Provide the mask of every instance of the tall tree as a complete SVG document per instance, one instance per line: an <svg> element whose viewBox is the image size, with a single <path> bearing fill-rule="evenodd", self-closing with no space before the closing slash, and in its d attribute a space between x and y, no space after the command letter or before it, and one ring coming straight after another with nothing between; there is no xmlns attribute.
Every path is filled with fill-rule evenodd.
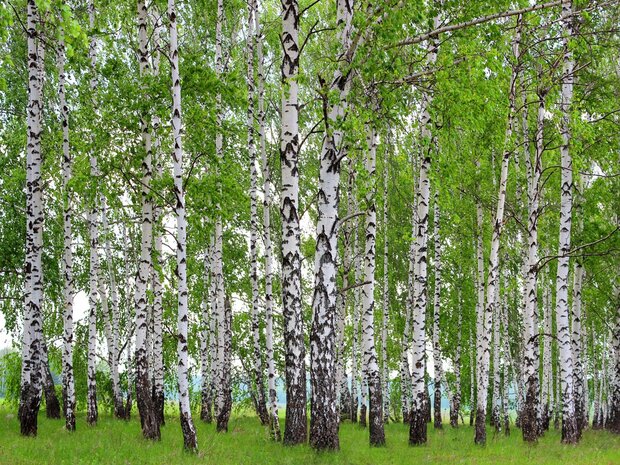
<svg viewBox="0 0 620 465"><path fill-rule="evenodd" d="M159 424L153 403L150 370L147 333L149 332L148 303L147 289L151 274L152 238L152 225L153 219L150 186L152 174L152 149L150 127L147 116L143 110L140 116L141 133L144 150L142 165L141 196L141 229L140 256L135 289L136 327L135 350L136 382L136 398L140 416L143 436L147 439L160 440ZM138 20L139 60L141 78L145 80L150 68L148 57L148 38L147 27L148 13L146 3L142 0L138 0L137 7Z"/></svg>
<svg viewBox="0 0 620 465"><path fill-rule="evenodd" d="M385 446L385 441L381 376L378 361L377 352L375 347L374 318L375 301L374 297L376 258L376 231L377 227L376 202L376 165L377 139L376 131L372 123L368 123L366 128L367 134L367 147L366 170L370 184L367 188L366 195L365 233L364 274L364 284L362 288L362 319L364 366L364 375L367 381L369 404L369 423L370 445L375 446Z"/></svg>
<svg viewBox="0 0 620 465"><path fill-rule="evenodd" d="M433 331L432 335L434 368L434 403L433 407L434 413L434 426L437 430L442 428L441 404L441 391L442 365L440 339L440 311L441 307L442 271L441 251L440 218L439 190L436 186L434 197L434 245L435 257L434 261L435 275L435 283L433 307Z"/></svg>
<svg viewBox="0 0 620 465"><path fill-rule="evenodd" d="M282 31L281 40L283 51L283 59L281 67L281 77L283 90L281 104L282 126L280 138L280 150L282 187L281 198L282 240L282 299L284 320L285 368L286 388L286 410L284 443L291 445L305 443L307 434L305 350L301 301L301 276L300 229L298 213L299 199L299 173L298 169L299 135L298 79L299 75L299 7L297 0L282 0Z"/></svg>
<svg viewBox="0 0 620 465"><path fill-rule="evenodd" d="M435 149L435 141L431 127L432 123L430 111L433 96L425 90L422 94L422 99L420 115L420 135L422 140L420 158L419 178L416 195L416 211L414 227L415 253L414 269L413 314L412 320L413 334L413 364L412 375L413 395L410 422L409 445L418 445L426 443L427 437L425 399L426 395L425 369L426 339L425 334L427 295L427 256L428 222L430 195L430 182L429 175L432 153ZM437 59L438 47L437 36L429 38L427 49L427 69L433 68ZM437 15L434 19L435 28L440 23Z"/></svg>
<svg viewBox="0 0 620 465"><path fill-rule="evenodd" d="M173 169L175 202L174 207L177 228L176 235L176 274L178 291L177 340L178 372L180 419L185 449L193 451L197 450L197 442L196 433L191 414L189 386L188 325L187 250L187 242L186 235L187 225L183 179L182 117L181 112L181 88L179 70L179 57L176 0L168 0L169 38L169 53L171 69L172 97L172 109L171 122L173 134Z"/></svg>
<svg viewBox="0 0 620 465"><path fill-rule="evenodd" d="M246 82L248 93L247 117L246 122L248 136L247 140L249 160L250 182L249 196L250 200L250 272L252 307L252 332L254 353L253 358L253 385L255 407L261 423L266 426L269 422L269 418L266 405L262 361L259 298L258 259L258 214L257 185L258 180L255 138L255 122L254 109L255 87L254 63L255 57L254 49L257 38L254 31L255 18L258 14L255 0L249 0L248 5L248 14L246 47L247 71Z"/></svg>
<svg viewBox="0 0 620 465"><path fill-rule="evenodd" d="M489 346L489 332L496 304L495 300L499 277L499 255L500 239L503 225L509 162L512 152L510 145L513 131L515 108L516 85L520 64L521 17L519 16L513 44L513 53L515 61L512 66L512 74L510 79L508 121L506 129L501 167L497 206L493 222L493 228L489 260L486 293L486 302L484 306L484 314L482 318L482 326L478 328L477 356L478 360L477 366L478 371L475 444L486 444L486 414L488 390L490 353Z"/></svg>
<svg viewBox="0 0 620 465"><path fill-rule="evenodd" d="M276 385L276 374L274 350L273 309L273 252L271 240L271 218L270 214L271 202L271 173L266 146L265 123L265 83L263 45L264 36L261 23L259 19L258 10L255 14L257 63L257 72L258 84L257 88L258 110L258 133L261 158L263 182L263 227L265 287L265 343L268 374L268 421L273 440L280 441L281 437L280 431Z"/></svg>
<svg viewBox="0 0 620 465"><path fill-rule="evenodd" d="M97 328L96 329L98 291L97 293L99 268L98 251L98 206L99 196L95 180L100 176L95 145L96 138L92 133L90 142L91 144L89 157L90 171L92 186L90 193L90 209L88 213L88 226L90 250L89 273L89 287L88 300L89 304L88 323L88 376L87 415L86 420L89 425L96 425L98 416L96 372ZM97 66L97 39L95 33L95 9L94 0L88 0L88 10L90 34L89 54L90 66L90 88L92 100L93 112L97 113L97 102L96 95L98 83Z"/></svg>
<svg viewBox="0 0 620 465"><path fill-rule="evenodd" d="M153 298L152 315L153 375L153 402L157 420L161 426L165 423L164 410L165 403L164 382L163 335L163 274L161 269L163 260L163 207L160 202L153 202L153 252L151 262L151 274ZM152 74L155 78L159 76L161 55L161 36L165 30L159 11L154 7L151 13L153 26L151 55L152 59ZM159 132L161 121L158 113L153 113L152 118L152 136L151 150L155 159L156 173L156 179L161 180L163 176L163 159L164 155L161 149L161 140Z"/></svg>
<svg viewBox="0 0 620 465"><path fill-rule="evenodd" d="M70 186L72 175L72 160L69 137L69 111L66 99L65 83L66 79L65 69L66 53L64 36L65 32L63 27L60 33L57 56L59 105L61 113L63 159L62 163L63 177L63 258L62 262L63 278L63 297L64 301L63 324L63 360L62 367L63 389L63 410L66 421L65 426L68 431L74 431L76 427L75 418L76 407L75 386L73 367L73 312L74 290L73 265L72 227L73 205L73 198Z"/></svg>
<svg viewBox="0 0 620 465"><path fill-rule="evenodd" d="M571 0L564 0L562 4L562 23L566 33L563 38L563 44L564 50L562 76L562 85L560 107L562 113L561 128L562 144L560 148L561 158L561 193L560 218L556 288L556 320L559 355L559 371L562 411L562 443L577 443L578 435L575 413L573 356L571 347L570 324L568 301L568 277L570 262L568 254L571 246L571 234L573 199L572 192L573 188L572 157L570 151L571 129L571 120L570 115L572 104L574 77L574 63L570 43L573 20L572 4Z"/></svg>

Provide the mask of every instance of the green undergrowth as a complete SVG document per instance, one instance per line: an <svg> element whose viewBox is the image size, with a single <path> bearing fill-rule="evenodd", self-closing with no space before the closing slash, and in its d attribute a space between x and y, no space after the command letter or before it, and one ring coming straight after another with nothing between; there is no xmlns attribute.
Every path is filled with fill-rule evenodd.
<svg viewBox="0 0 620 465"><path fill-rule="evenodd" d="M369 448L367 431L355 424L343 423L340 432L341 451L316 453L307 446L285 447L270 440L268 434L253 416L236 416L231 419L229 434L216 434L213 425L197 422L199 449L197 455L182 451L182 439L178 418L168 415L160 443L152 443L141 439L139 422L135 414L130 422L118 421L107 415L101 416L97 427L86 427L84 414L78 415L78 429L74 434L64 431L64 420L49 420L42 414L39 419L39 433L37 438L22 438L19 433L19 424L14 412L0 406L0 464L18 465L23 464L215 464L219 465L266 464L349 464L353 465L422 464L514 464L525 465L548 464L577 465L620 465L620 437L604 431L586 431L580 444L576 446L561 445L558 431L550 431L534 446L523 444L519 430L514 429L509 437L495 436L490 428L487 447L478 447L473 444L473 429L466 425L454 430L448 426L438 432L429 424L428 445L420 447L408 447L408 428L401 424L386 425L387 446L382 448Z"/></svg>

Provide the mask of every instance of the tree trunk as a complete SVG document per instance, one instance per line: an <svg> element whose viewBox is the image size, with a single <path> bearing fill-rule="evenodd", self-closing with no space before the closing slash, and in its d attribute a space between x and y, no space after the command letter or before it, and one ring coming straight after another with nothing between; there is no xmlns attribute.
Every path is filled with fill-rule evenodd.
<svg viewBox="0 0 620 465"><path fill-rule="evenodd" d="M359 408L359 400L358 393L360 393L359 359L360 353L360 321L361 317L360 312L360 289L358 287L353 290L353 313L352 330L353 328L351 359L352 363L351 380L351 421L354 423L361 422L361 417L358 412ZM353 263L355 282L358 283L361 281L360 265L359 260L360 255L359 238L359 232L356 224L353 231ZM355 175L354 172L350 180L350 188L349 192L353 199L353 210L358 210L358 206L355 197L354 185ZM365 420L365 410L363 410L364 414L364 422ZM364 405L361 409L365 409Z"/></svg>
<svg viewBox="0 0 620 465"><path fill-rule="evenodd" d="M519 46L520 40L520 18L513 43L513 51L517 64L513 66L509 92L509 109L508 122L504 142L504 151L502 159L497 207L494 219L488 270L488 274L484 315L482 319L482 325L479 329L477 346L478 370L475 444L486 444L486 416L489 375L489 332L496 303L495 299L496 293L495 289L498 285L499 275L499 255L500 239L502 230L509 162L512 151L508 146L511 141L513 129L515 110L515 91L520 58Z"/></svg>
<svg viewBox="0 0 620 465"><path fill-rule="evenodd" d="M201 402L200 419L207 423L211 423L213 419L212 414L212 403L211 388L213 381L211 378L211 361L212 355L210 351L212 334L210 330L210 324L212 316L211 301L211 294L208 290L212 282L210 258L212 251L210 246L205 250L204 263L204 288L201 306L202 313L201 318L200 341L201 376L202 380L201 385Z"/></svg>
<svg viewBox="0 0 620 465"><path fill-rule="evenodd" d="M455 384L452 398L450 404L450 426L457 429L460 410L461 398L461 367L462 359L461 355L462 351L462 317L461 294L461 289L459 289L457 294L458 308L457 324L458 330L456 351L454 361ZM459 268L459 277L463 277Z"/></svg>
<svg viewBox="0 0 620 465"><path fill-rule="evenodd" d="M503 347L503 398L502 402L503 408L504 432L505 436L510 436L510 408L509 404L510 394L510 381L509 376L510 352L508 326L508 306L505 298L502 306L501 319Z"/></svg>
<svg viewBox="0 0 620 465"><path fill-rule="evenodd" d="M370 446L381 446L385 445L382 390L381 378L375 345L374 324L374 315L375 301L374 297L376 256L376 162L377 140L376 132L371 123L367 125L367 137L368 153L366 161L366 168L370 185L367 190L366 201L365 230L364 279L365 283L362 288L362 305L363 313L362 318L364 365L366 369L364 374L368 385Z"/></svg>
<svg viewBox="0 0 620 465"><path fill-rule="evenodd" d="M246 123L248 138L247 142L248 146L250 181L249 195L250 199L250 276L252 295L252 310L251 314L253 343L253 387L256 410L262 425L269 425L269 418L266 405L262 356L259 301L258 262L258 221L257 180L256 151L254 135L254 100L255 88L254 65L254 46L257 39L254 32L255 18L258 14L256 10L255 0L249 0L248 5L247 39L246 44L247 72L246 81L248 92L247 118Z"/></svg>
<svg viewBox="0 0 620 465"><path fill-rule="evenodd" d="M413 308L413 349L412 390L413 394L410 421L409 445L419 445L427 442L427 431L425 407L426 386L425 377L425 354L426 338L425 329L427 298L427 245L430 190L429 172L432 152L435 144L431 128L430 106L432 101L432 95L428 92L424 92L423 96L420 120L421 134L421 163L416 196L417 200L417 213L415 223L414 239L416 243L415 248ZM433 36L428 43L427 69L433 67L437 58L438 45L437 38ZM440 23L437 15L434 20L435 26Z"/></svg>
<svg viewBox="0 0 620 465"><path fill-rule="evenodd" d="M153 205L153 245L154 249L151 262L153 300L152 313L153 386L153 404L157 420L160 426L165 424L164 408L165 404L164 381L163 338L163 274L162 270L163 226L162 221L163 207L156 201ZM152 73L154 77L159 76L161 54L160 45L164 27L159 18L159 11L154 11L154 28L152 38ZM161 140L158 134L161 122L159 115L155 114L152 117L152 152L155 158L157 180L163 179L163 154L161 150Z"/></svg>
<svg viewBox="0 0 620 465"><path fill-rule="evenodd" d="M615 375L610 378L605 377L606 370L604 370L603 379L609 379L610 384L607 398L609 406L609 411L607 415L603 414L603 417L607 418L605 426L614 433L620 434L620 376L617 375L620 373L620 302L620 284L617 273L615 287L616 315L615 326L613 330L612 339L612 348L613 350L611 363L612 371Z"/></svg>
<svg viewBox="0 0 620 465"><path fill-rule="evenodd" d="M470 411L469 426L474 426L475 410L475 381L476 379L474 353L473 346L474 348L474 340L470 331L469 343L470 342L469 356L470 378Z"/></svg>
<svg viewBox="0 0 620 465"><path fill-rule="evenodd" d="M218 409L216 431L221 432L227 432L232 406L231 374L231 370L228 368L221 371L222 375L220 380L221 386L221 395L220 393L221 403ZM223 319L222 324L219 328L222 335L222 362L224 367L230 367L232 360L232 314L230 301L227 295L224 300L222 313Z"/></svg>
<svg viewBox="0 0 620 465"><path fill-rule="evenodd" d="M501 384L500 365L500 349L501 345L500 336L500 321L501 307L499 304L499 298L495 297L498 304L496 307L495 315L493 317L493 381L492 402L491 425L495 428L495 432L497 433L501 432L501 397L500 388ZM496 296L499 291L500 283L496 288Z"/></svg>
<svg viewBox="0 0 620 465"><path fill-rule="evenodd" d="M135 360L136 378L136 398L140 416L143 436L147 439L160 440L160 432L152 397L151 379L150 375L147 338L149 327L147 289L151 273L152 237L152 225L153 219L150 186L152 174L152 153L151 136L146 116L143 112L140 116L142 142L145 150L142 165L141 198L141 235L140 258L136 279L135 300L136 316ZM144 0L138 0L138 26L140 74L143 79L149 74L147 23L147 8Z"/></svg>
<svg viewBox="0 0 620 465"><path fill-rule="evenodd" d="M299 9L298 0L283 0L282 5L282 31L281 40L283 51L281 74L283 88L281 109L282 127L280 142L280 152L282 176L281 208L282 228L282 296L284 323L285 367L286 389L286 413L284 439L285 444L292 445L304 443L307 435L305 349L301 300L301 274L300 229L298 214L299 178L298 165L299 139L298 77L299 69Z"/></svg>
<svg viewBox="0 0 620 465"><path fill-rule="evenodd" d="M381 347L382 359L382 380L383 418L385 423L389 423L390 399L389 373L388 356L388 328L390 296L389 293L389 276L388 253L389 243L388 234L389 230L388 225L388 183L389 179L388 172L388 156L390 144L390 135L388 132L388 143L384 150L383 167L383 238L384 242L383 259L383 287L382 294L383 298L382 313Z"/></svg>
<svg viewBox="0 0 620 465"><path fill-rule="evenodd" d="M585 368L582 351L581 298L581 290L584 272L583 266L575 260L573 270L573 285L571 315L572 323L572 339L571 344L573 353L574 369L574 389L575 417L577 429L577 436L580 440L583 429L587 426L585 393L587 386Z"/></svg>
<svg viewBox="0 0 620 465"><path fill-rule="evenodd" d="M43 390L45 396L46 408L46 416L50 419L61 419L60 408L60 404L57 397L53 379L49 365L47 345L43 337L41 343L41 363Z"/></svg>
<svg viewBox="0 0 620 465"><path fill-rule="evenodd" d="M544 141L543 137L546 89L539 88L538 93L539 102L538 103L535 156L528 173L528 250L526 263L524 325L524 374L526 394L522 414L522 427L523 439L528 442L536 441L539 436L538 409L540 391L539 370L539 352L538 347L539 341L537 284L538 238L538 227L539 207L541 191L542 157L544 149ZM526 159L526 163L529 163L529 155Z"/></svg>
<svg viewBox="0 0 620 465"><path fill-rule="evenodd" d="M96 326L97 306L97 292L99 267L97 250L98 244L98 205L99 195L95 184L99 174L94 146L96 137L92 133L89 159L92 184L90 200L91 204L88 216L90 251L89 272L89 281L88 346L87 402L87 425L96 425L98 416L96 377L97 330ZM89 0L88 5L89 24L91 36L89 49L90 69L91 74L90 83L90 90L92 94L93 110L96 114L97 109L96 94L98 83L96 64L97 54L97 40L95 36L95 8L93 0Z"/></svg>
<svg viewBox="0 0 620 465"><path fill-rule="evenodd" d="M343 137L341 129L337 127L344 117L347 109L347 99L350 88L350 74L344 74L341 62L335 71L328 90L337 93L339 99L337 103L332 105L325 100L326 118L324 122L326 128L322 143L319 172L318 213L316 230L315 281L313 300L313 318L310 337L311 357L311 404L310 445L318 450L339 448L338 431L338 415L336 405L335 315L336 309L336 264L337 252L339 187L340 181L340 153ZM351 38L353 10L352 4L344 0L338 0L337 10L341 50L336 60L346 62L346 56Z"/></svg>
<svg viewBox="0 0 620 465"><path fill-rule="evenodd" d="M572 170L572 158L570 152L570 141L571 135L570 118L573 90L573 70L574 64L569 42L572 35L572 6L569 0L562 2L562 21L567 33L563 39L564 49L562 86L560 107L562 112L561 128L562 144L560 148L561 156L561 194L560 219L556 289L556 321L559 352L559 360L562 412L562 443L576 443L579 439L575 414L573 355L571 350L570 325L568 302L568 279L569 267L570 235L572 223L572 207L573 203L572 192L573 187Z"/></svg>
<svg viewBox="0 0 620 465"><path fill-rule="evenodd" d="M114 412L116 418L123 418L123 412L124 408L122 395L120 387L119 370L119 355L118 351L119 337L119 302L116 284L115 271L113 266L111 246L109 236L106 199L102 196L102 206L101 213L103 233L105 237L105 252L109 278L110 291L112 304L111 323L107 299L105 292L105 285L102 274L99 276L100 290L108 347L108 359L112 383Z"/></svg>
<svg viewBox="0 0 620 465"><path fill-rule="evenodd" d="M264 67L263 44L264 37L258 15L256 10L255 18L257 45L258 111L258 131L263 180L263 235L265 263L265 342L268 376L268 420L272 438L276 441L280 441L281 437L278 413L276 382L276 374L273 342L274 338L273 321L273 255L271 239L271 222L270 218L271 198L271 173L266 149L264 95Z"/></svg>
<svg viewBox="0 0 620 465"><path fill-rule="evenodd" d="M187 244L186 235L187 223L185 205L185 195L183 181L183 164L181 104L181 89L179 71L179 62L177 24L177 16L175 0L168 0L169 35L170 33L169 52L171 68L172 96L172 114L171 119L173 134L173 170L175 199L174 210L177 228L176 235L177 242L176 255L177 260L176 273L178 292L177 347L180 420L184 441L184 449L192 451L197 451L197 444L196 431L192 420L189 393L189 361L187 344L188 330L188 299L186 249Z"/></svg>
<svg viewBox="0 0 620 465"><path fill-rule="evenodd" d="M541 409L542 431L546 431L549 429L550 415L550 408L553 390L552 389L552 365L551 342L552 327L551 302L550 288L545 280L543 295L543 318L544 326L543 345L543 379L541 387Z"/></svg>
<svg viewBox="0 0 620 465"><path fill-rule="evenodd" d="M442 268L441 257L440 217L439 194L439 190L436 186L434 197L434 240L435 258L434 262L435 268L435 283L433 309L433 349L434 371L434 403L433 407L434 413L434 427L437 429L442 429L441 403L441 392L442 366L440 342L440 325L441 291L442 286L441 277Z"/></svg>
<svg viewBox="0 0 620 465"><path fill-rule="evenodd" d="M72 176L72 160L69 141L69 112L65 92L65 66L66 56L64 37L64 30L62 30L59 42L57 55L59 104L61 112L61 121L63 133L63 140L62 144L63 152L62 168L63 172L63 254L62 263L64 312L63 313L63 341L62 364L63 394L63 412L66 420L65 426L68 431L75 431L75 413L76 409L75 386L73 368L73 311L74 289L72 237L72 223L73 209L72 194L69 186Z"/></svg>

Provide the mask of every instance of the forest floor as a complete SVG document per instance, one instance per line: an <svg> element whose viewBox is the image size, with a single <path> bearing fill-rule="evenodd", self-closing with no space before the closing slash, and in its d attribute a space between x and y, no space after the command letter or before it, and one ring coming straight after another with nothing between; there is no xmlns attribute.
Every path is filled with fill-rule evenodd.
<svg viewBox="0 0 620 465"><path fill-rule="evenodd" d="M352 423L343 423L340 432L341 451L317 454L307 446L287 447L272 442L253 416L235 416L230 420L230 434L216 434L213 426L197 421L199 452L195 455L183 452L181 432L178 417L168 416L162 431L162 440L158 443L150 443L141 438L139 420L135 414L130 422L117 421L108 415L101 415L98 425L93 428L86 427L84 414L78 415L78 430L72 434L64 431L64 420L48 420L43 413L39 420L38 438L22 438L19 433L19 424L14 412L0 405L0 464L14 465L29 464L123 464L215 464L219 465L272 464L340 464L344 465L459 464L493 465L502 464L536 465L540 464L585 465L620 465L620 437L604 431L586 431L579 446L567 446L560 444L560 432L551 429L535 446L524 445L519 430L513 429L510 437L494 436L490 428L488 444L485 448L473 446L473 429L467 425L454 430L448 426L438 432L429 424L428 445L421 447L407 446L408 428L402 424L390 424L386 426L387 447L381 448L369 448L367 431Z"/></svg>

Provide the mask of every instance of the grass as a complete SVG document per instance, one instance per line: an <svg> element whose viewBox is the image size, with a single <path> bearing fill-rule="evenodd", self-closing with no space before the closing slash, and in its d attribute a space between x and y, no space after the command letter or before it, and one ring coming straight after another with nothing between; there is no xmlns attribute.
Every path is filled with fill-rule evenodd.
<svg viewBox="0 0 620 465"><path fill-rule="evenodd" d="M231 419L229 434L216 434L213 426L197 421L199 452L195 455L184 452L178 418L170 416L162 430L162 442L152 443L141 439L139 421L134 414L130 422L122 422L105 415L101 416L98 425L93 428L86 427L84 414L78 415L78 429L74 434L64 431L64 420L49 420L42 414L39 419L38 438L22 438L19 433L19 423L13 411L0 406L0 464L112 464L215 464L219 465L270 464L338 464L347 465L462 464L491 465L501 464L620 465L620 437L604 431L586 431L580 444L576 446L561 445L558 431L551 430L534 446L524 445L518 429L513 429L510 437L501 436L494 438L490 429L487 447L473 446L473 429L466 425L455 430L448 426L442 431L436 431L429 425L428 445L421 447L407 446L408 428L401 424L390 424L386 426L387 447L371 449L368 445L368 432L357 425L346 423L340 429L340 452L316 453L307 446L285 447L270 440L267 433L253 416L236 416Z"/></svg>

